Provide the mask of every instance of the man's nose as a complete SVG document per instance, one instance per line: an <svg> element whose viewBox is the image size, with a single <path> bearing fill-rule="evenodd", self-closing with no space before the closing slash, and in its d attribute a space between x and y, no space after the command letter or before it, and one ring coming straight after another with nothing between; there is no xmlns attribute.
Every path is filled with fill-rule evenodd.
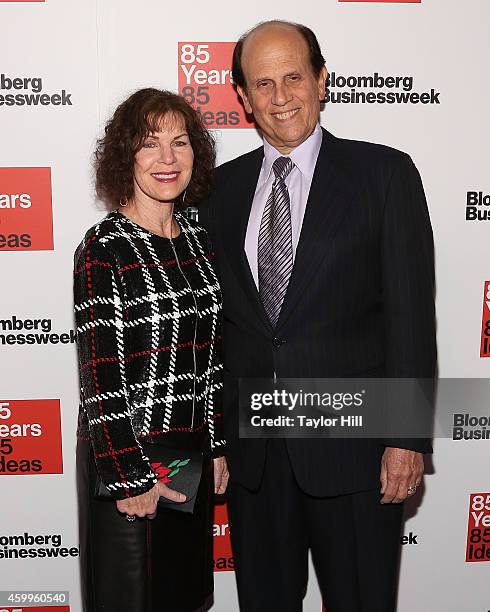
<svg viewBox="0 0 490 612"><path fill-rule="evenodd" d="M272 101L275 105L279 106L283 106L287 104L291 99L291 95L288 87L284 84L278 84L274 89Z"/></svg>

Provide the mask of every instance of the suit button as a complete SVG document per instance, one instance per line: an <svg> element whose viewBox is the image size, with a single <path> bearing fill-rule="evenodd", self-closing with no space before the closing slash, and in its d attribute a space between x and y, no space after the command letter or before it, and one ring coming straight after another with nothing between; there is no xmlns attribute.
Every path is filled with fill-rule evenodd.
<svg viewBox="0 0 490 612"><path fill-rule="evenodd" d="M286 343L286 340L283 339L278 337L274 337L272 340L272 342L273 346L277 348Z"/></svg>

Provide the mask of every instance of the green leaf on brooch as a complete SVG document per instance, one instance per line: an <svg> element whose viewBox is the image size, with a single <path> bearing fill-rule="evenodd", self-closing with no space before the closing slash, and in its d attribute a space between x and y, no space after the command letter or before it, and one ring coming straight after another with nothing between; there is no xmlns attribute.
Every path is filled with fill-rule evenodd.
<svg viewBox="0 0 490 612"><path fill-rule="evenodd" d="M171 472L168 474L168 478L170 478L177 474L180 470L178 467L177 469L175 469Z"/></svg>
<svg viewBox="0 0 490 612"><path fill-rule="evenodd" d="M173 461L166 467L170 468L174 467L178 465L180 461L181 460L177 459Z"/></svg>
<svg viewBox="0 0 490 612"><path fill-rule="evenodd" d="M178 465L179 467L183 467L187 465L190 461L190 459L186 459L181 461L180 462Z"/></svg>

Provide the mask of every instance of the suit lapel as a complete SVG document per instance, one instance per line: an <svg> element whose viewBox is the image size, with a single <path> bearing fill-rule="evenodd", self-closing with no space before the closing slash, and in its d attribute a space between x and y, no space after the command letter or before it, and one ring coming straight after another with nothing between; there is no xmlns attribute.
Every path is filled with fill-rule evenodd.
<svg viewBox="0 0 490 612"><path fill-rule="evenodd" d="M344 216L351 205L354 197L351 185L337 162L338 146L335 137L322 129L323 135L322 142L310 190L297 249L292 273L277 325L278 329L290 315L306 290L322 261L330 253L329 249L336 232Z"/></svg>
<svg viewBox="0 0 490 612"><path fill-rule="evenodd" d="M226 254L228 258L228 262L234 271L240 284L244 289L251 303L262 322L270 330L271 325L260 299L256 285L252 275L244 247L247 227L254 195L263 159L263 146L250 153L240 167L240 171L233 179L233 183L227 188L228 200L225 204L223 225L224 223L224 230L223 234Z"/></svg>

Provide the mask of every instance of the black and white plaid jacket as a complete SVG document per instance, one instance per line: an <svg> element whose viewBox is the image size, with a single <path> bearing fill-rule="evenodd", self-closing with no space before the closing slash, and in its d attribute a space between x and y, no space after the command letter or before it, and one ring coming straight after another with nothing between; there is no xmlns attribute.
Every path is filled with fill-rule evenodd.
<svg viewBox="0 0 490 612"><path fill-rule="evenodd" d="M138 495L152 488L157 479L141 446L140 441L170 444L175 447L208 449L215 457L223 454L224 442L221 431L222 364L219 356L221 307L221 291L211 262L212 256L206 231L179 213L174 214L182 230L179 236L171 241L151 233L115 211L89 230L75 254L74 292L81 390L78 436L92 440L98 471L105 484L117 499Z"/></svg>

